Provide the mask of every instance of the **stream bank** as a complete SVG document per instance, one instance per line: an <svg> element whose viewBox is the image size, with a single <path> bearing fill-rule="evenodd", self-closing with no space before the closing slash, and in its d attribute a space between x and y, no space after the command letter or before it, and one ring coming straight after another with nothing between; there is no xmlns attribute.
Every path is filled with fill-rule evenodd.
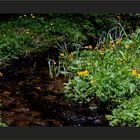
<svg viewBox="0 0 140 140"><path fill-rule="evenodd" d="M58 56L53 53L58 53L53 50L37 54L32 55L25 58L20 58L17 60L15 60L8 65L4 67L0 70L3 75L0 79L0 100L2 101L0 109L1 115L3 122L10 126L48 126L52 127L73 126L75 127L80 126L108 126L108 124L105 120L105 112L102 106L98 107L100 108L98 112L93 112L89 110L87 106L83 105L79 105L71 102L66 99L63 92L63 83L67 82L68 79L62 76L55 79L50 79L48 73L48 64L47 62L48 58L48 54L52 54L49 56Z"/></svg>

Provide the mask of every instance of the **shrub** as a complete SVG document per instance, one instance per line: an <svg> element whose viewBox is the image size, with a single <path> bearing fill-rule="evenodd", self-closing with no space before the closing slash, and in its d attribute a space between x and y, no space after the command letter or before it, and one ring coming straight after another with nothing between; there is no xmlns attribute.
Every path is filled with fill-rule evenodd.
<svg viewBox="0 0 140 140"><path fill-rule="evenodd" d="M109 124L112 126L131 126L131 127L133 126L140 127L140 96L136 96L134 97L131 99L130 99L127 101L122 102L121 105L120 104L117 108L113 109L112 114L110 115L106 115L106 117L109 121Z"/></svg>
<svg viewBox="0 0 140 140"><path fill-rule="evenodd" d="M111 41L103 45L103 46L102 50L97 50L99 49L92 50L90 46L85 46L85 50L78 52L78 56L76 57L70 62L68 68L67 66L67 71L73 73L73 77L69 80L69 82L65 84L64 92L66 93L66 96L75 101L83 102L92 100L91 99L91 97L96 97L102 102L110 101L114 103L119 104L124 100L126 100L136 95L134 94L139 91L140 85L139 74L140 70L138 66L139 62L138 63L140 51L138 45L139 47L140 42L135 42L131 39L125 38L120 42L120 44L115 41ZM134 74L134 71L136 71L136 74ZM112 42L114 43L112 47ZM74 54L76 54L75 51ZM84 72L87 71L87 73Z"/></svg>

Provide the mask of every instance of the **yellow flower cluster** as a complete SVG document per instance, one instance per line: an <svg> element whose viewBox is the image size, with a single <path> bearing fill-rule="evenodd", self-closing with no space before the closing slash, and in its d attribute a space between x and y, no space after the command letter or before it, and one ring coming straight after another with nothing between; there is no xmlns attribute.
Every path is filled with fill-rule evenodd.
<svg viewBox="0 0 140 140"><path fill-rule="evenodd" d="M27 34L31 33L30 32L29 30L31 29L26 29L23 31Z"/></svg>
<svg viewBox="0 0 140 140"><path fill-rule="evenodd" d="M86 69L85 71L78 72L76 73L80 76L88 76L89 74L89 73Z"/></svg>
<svg viewBox="0 0 140 140"><path fill-rule="evenodd" d="M34 19L36 17L32 14L29 15ZM27 17L27 15L26 14L22 15L25 17ZM21 17L23 16L19 16L19 18L23 18Z"/></svg>
<svg viewBox="0 0 140 140"><path fill-rule="evenodd" d="M20 33L30 34L30 29L25 29ZM32 36L32 38L33 38L33 37Z"/></svg>
<svg viewBox="0 0 140 140"><path fill-rule="evenodd" d="M137 71L136 69L133 69L131 72L132 75L137 76L138 79L140 79L140 75Z"/></svg>
<svg viewBox="0 0 140 140"><path fill-rule="evenodd" d="M131 72L132 75L137 75L137 70L133 69Z"/></svg>
<svg viewBox="0 0 140 140"><path fill-rule="evenodd" d="M36 17L32 14L30 14L32 18L34 18Z"/></svg>
<svg viewBox="0 0 140 140"><path fill-rule="evenodd" d="M92 49L92 45L88 45L90 46L85 46L85 48L90 49Z"/></svg>
<svg viewBox="0 0 140 140"><path fill-rule="evenodd" d="M110 42L110 47L113 48L115 47L114 41L112 39Z"/></svg>

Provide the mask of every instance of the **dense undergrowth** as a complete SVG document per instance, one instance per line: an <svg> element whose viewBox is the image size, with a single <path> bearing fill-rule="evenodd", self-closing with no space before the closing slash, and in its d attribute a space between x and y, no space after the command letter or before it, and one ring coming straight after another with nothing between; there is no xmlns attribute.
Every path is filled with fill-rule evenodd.
<svg viewBox="0 0 140 140"><path fill-rule="evenodd" d="M122 41L117 41L120 43L118 44L111 40L108 44L104 44L102 49L88 50L84 50L79 52L77 56L74 56L74 58L71 62L69 66L67 66L67 71L74 74L69 80L69 82L65 84L65 92L67 97L75 101L80 103L89 102L93 99L97 99L103 102L107 102L111 103L106 106L110 111L113 110L112 115L108 115L106 116L112 126L116 125L123 126L139 126L138 116L139 102L140 79L139 58L140 53L139 46L140 44L139 39L134 41L130 39L122 39ZM99 107L94 106L95 111ZM88 49L87 45L85 48Z"/></svg>
<svg viewBox="0 0 140 140"><path fill-rule="evenodd" d="M60 55L57 61L50 58L48 61L50 78L55 78L61 75L63 75L69 78L69 82L64 84L64 93L70 100L82 104L87 104L95 99L101 102L107 102L106 109L112 113L106 114L106 118L110 123L111 126L140 126L140 106L139 102L140 98L140 58L140 43L139 14L129 14L131 15L121 14L116 15L108 14L104 15L88 14L87 15L77 14L73 15L69 14L53 14L43 15L25 14L23 15L19 15L11 16L10 18L1 20L0 33L0 62L1 66L10 62L10 60L28 56L32 53L46 50L50 48L57 48ZM88 108L96 112L97 107L96 105Z"/></svg>

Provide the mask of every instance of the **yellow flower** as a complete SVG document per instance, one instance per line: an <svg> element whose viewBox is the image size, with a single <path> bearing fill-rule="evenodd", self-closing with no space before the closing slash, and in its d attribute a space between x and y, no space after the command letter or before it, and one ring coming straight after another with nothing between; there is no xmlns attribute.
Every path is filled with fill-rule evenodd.
<svg viewBox="0 0 140 140"><path fill-rule="evenodd" d="M89 74L89 73L86 69L85 71L78 72L76 73L80 76L88 76Z"/></svg>
<svg viewBox="0 0 140 140"><path fill-rule="evenodd" d="M137 47L140 48L140 46Z"/></svg>
<svg viewBox="0 0 140 140"><path fill-rule="evenodd" d="M64 57L64 53L60 53L60 56L63 57Z"/></svg>
<svg viewBox="0 0 140 140"><path fill-rule="evenodd" d="M0 71L0 77L4 76L3 75Z"/></svg>
<svg viewBox="0 0 140 140"><path fill-rule="evenodd" d="M112 40L110 40L110 44L114 43L114 41Z"/></svg>
<svg viewBox="0 0 140 140"><path fill-rule="evenodd" d="M92 49L92 45L89 45L89 49Z"/></svg>
<svg viewBox="0 0 140 140"><path fill-rule="evenodd" d="M116 44L119 44L117 45L121 44L122 40L122 38L118 39L117 38Z"/></svg>
<svg viewBox="0 0 140 140"><path fill-rule="evenodd" d="M139 73L137 77L138 77L139 80L140 78L140 74Z"/></svg>
<svg viewBox="0 0 140 140"><path fill-rule="evenodd" d="M113 48L115 47L114 41L112 39L110 42L110 47Z"/></svg>
<svg viewBox="0 0 140 140"><path fill-rule="evenodd" d="M26 17L26 14L23 16Z"/></svg>
<svg viewBox="0 0 140 140"><path fill-rule="evenodd" d="M88 45L90 46L85 46L85 48L92 49L92 45Z"/></svg>
<svg viewBox="0 0 140 140"><path fill-rule="evenodd" d="M134 69L131 71L132 75L137 75L137 70Z"/></svg>
<svg viewBox="0 0 140 140"><path fill-rule="evenodd" d="M130 47L127 43L125 46L126 50L127 49Z"/></svg>
<svg viewBox="0 0 140 140"><path fill-rule="evenodd" d="M32 18L35 18L35 16L32 16Z"/></svg>

